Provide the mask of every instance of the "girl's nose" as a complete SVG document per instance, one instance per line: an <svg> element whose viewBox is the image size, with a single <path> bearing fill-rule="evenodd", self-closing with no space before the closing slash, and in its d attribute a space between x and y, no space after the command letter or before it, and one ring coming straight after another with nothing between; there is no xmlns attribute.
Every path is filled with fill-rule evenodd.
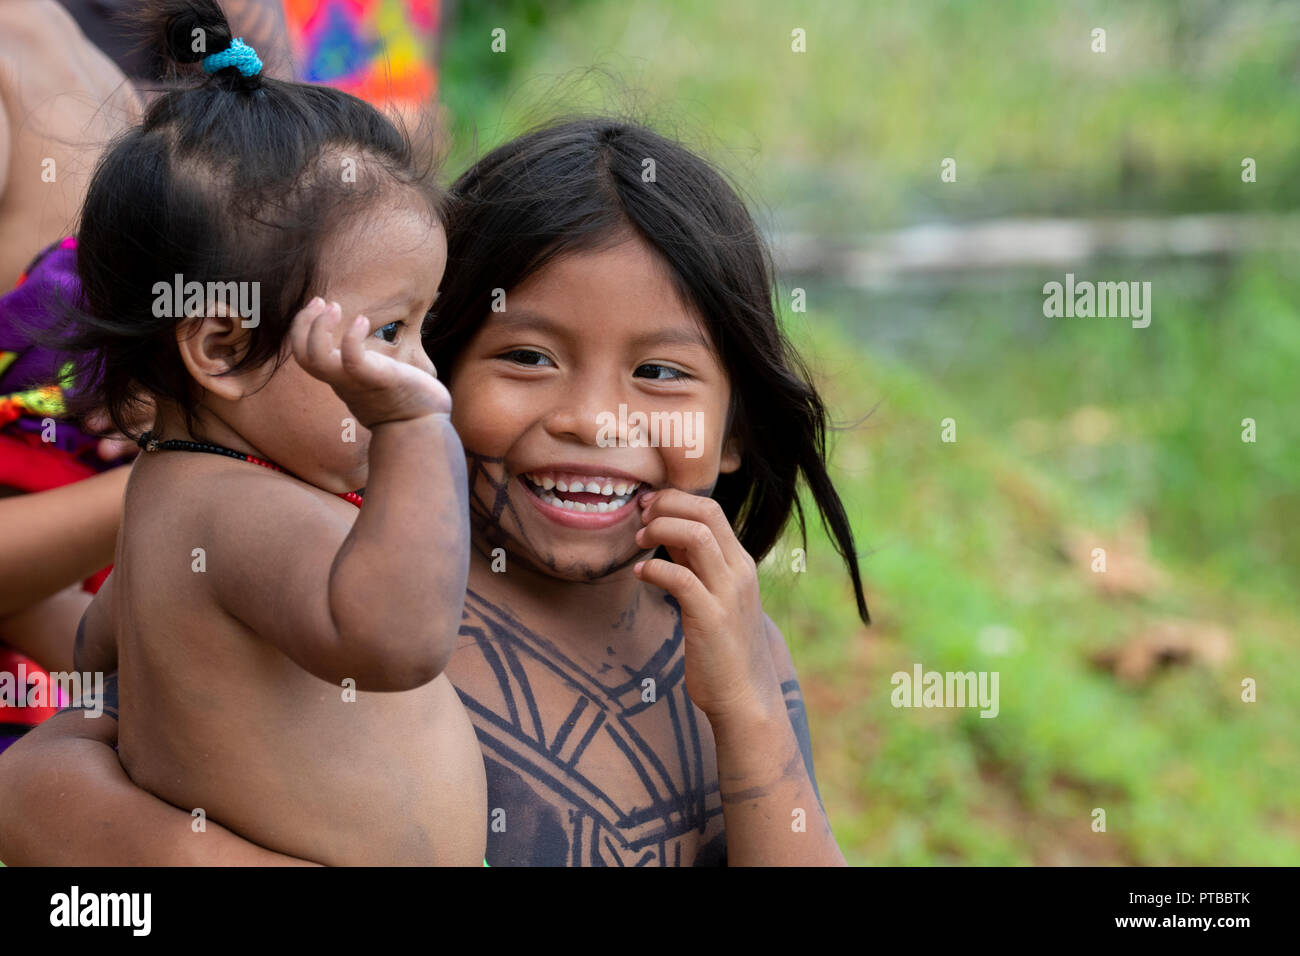
<svg viewBox="0 0 1300 956"><path fill-rule="evenodd" d="M587 445L595 444L597 422L595 413L588 414L585 409L575 404L566 404L546 415L544 423L546 429L553 437L577 442Z"/></svg>
<svg viewBox="0 0 1300 956"><path fill-rule="evenodd" d="M555 437L578 441L586 445L596 445L602 429L602 423L611 415L617 417L620 402L626 403L626 399L613 389L595 389L589 390L568 384L561 394L555 395L555 403L543 419L546 430Z"/></svg>

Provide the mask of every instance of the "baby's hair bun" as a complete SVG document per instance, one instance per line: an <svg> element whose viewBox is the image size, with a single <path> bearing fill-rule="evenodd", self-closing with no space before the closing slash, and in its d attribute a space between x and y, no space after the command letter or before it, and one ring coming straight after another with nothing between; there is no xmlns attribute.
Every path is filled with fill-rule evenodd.
<svg viewBox="0 0 1300 956"><path fill-rule="evenodd" d="M218 22L202 16L199 7L215 7L215 4L186 4L174 4L184 8L170 16L166 22L165 31L166 56L178 63L198 63L207 56L221 51L229 47L232 39L230 29L223 16Z"/></svg>
<svg viewBox="0 0 1300 956"><path fill-rule="evenodd" d="M146 43L160 59L162 75L177 75L178 68L200 64L205 58L228 51L232 44L232 32L224 12L216 0L143 0L133 16ZM239 71L234 68L215 72L221 79L220 85L229 88L253 89L261 84L258 76L241 76Z"/></svg>

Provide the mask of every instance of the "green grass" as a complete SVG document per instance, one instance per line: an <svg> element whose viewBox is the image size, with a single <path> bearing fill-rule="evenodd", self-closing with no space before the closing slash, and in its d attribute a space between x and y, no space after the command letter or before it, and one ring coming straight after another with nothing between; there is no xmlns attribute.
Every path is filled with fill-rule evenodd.
<svg viewBox="0 0 1300 956"><path fill-rule="evenodd" d="M1300 862L1300 769L1294 731L1300 712L1300 678L1293 667L1296 613L1272 576L1241 575L1274 540L1267 515L1225 531L1223 554L1181 551L1187 515L1215 527L1217 500L1295 495L1300 475L1294 460L1278 475L1257 464L1256 446L1232 447L1215 439L1216 424L1200 417L1207 400L1157 411L1158 426L1140 426L1150 409L1112 397L1112 414L1139 425L1115 435L1115 444L1148 443L1150 457L1172 473L1203 463L1207 444L1226 458L1204 484L1129 505L1149 514L1167 583L1138 598L1102 598L1091 588L1090 572L1059 555L1064 533L1074 525L1104 529L1116 489L1070 478L1068 425L1050 419L1046 430L1063 446L1030 454L1018 448L987 399L1010 400L1020 387L1013 379L987 375L983 394L957 394L896 364L873 360L836 327L813 316L802 341L818 362L832 404L847 414L881 403L864 427L837 436L837 478L862 545L876 627L857 626L836 556L820 533L810 540L807 574L790 573L788 561L770 561L764 572L765 605L789 640L808 698L823 797L847 856L859 863L998 863L1293 864ZM1231 632L1235 654L1222 669L1170 669L1139 689L1128 689L1088 662L1094 651L1123 641L1148 622L1173 616L1223 624ZM889 675L918 663L938 671L999 670L1001 714L990 721L971 712L893 709ZM1006 653L994 654L979 637L991 628L1015 632ZM1144 364L1137 348L1125 371L1112 365L1110 376L1140 378ZM1251 675L1260 683L1258 703L1240 701L1240 680ZM957 419L958 442L941 443L939 421ZM1107 833L1092 833L1090 812L1106 809ZM1056 362L1055 373L1068 377L1072 366Z"/></svg>

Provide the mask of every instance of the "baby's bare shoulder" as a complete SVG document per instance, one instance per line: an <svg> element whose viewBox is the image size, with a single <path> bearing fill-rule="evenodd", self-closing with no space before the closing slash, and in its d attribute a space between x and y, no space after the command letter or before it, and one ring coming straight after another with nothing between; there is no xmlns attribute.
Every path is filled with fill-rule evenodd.
<svg viewBox="0 0 1300 956"><path fill-rule="evenodd" d="M150 460L137 463L126 493L126 520L130 525L137 518L158 532L171 536L188 535L220 547L232 546L247 550L259 550L259 543L277 550L297 544L316 546L327 540L342 541L358 511L353 505L287 475L247 463L224 460L218 457L172 453L170 460Z"/></svg>

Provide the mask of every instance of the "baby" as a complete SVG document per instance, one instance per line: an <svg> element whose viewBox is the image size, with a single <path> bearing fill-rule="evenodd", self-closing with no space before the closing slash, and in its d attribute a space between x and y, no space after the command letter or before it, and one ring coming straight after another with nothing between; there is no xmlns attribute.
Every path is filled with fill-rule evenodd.
<svg viewBox="0 0 1300 956"><path fill-rule="evenodd" d="M446 264L436 190L406 137L373 108L340 91L264 78L255 51L231 35L220 8L209 0L152 3L159 49L177 65L202 64L203 83L165 93L105 155L88 189L77 252L81 297L70 331L77 405L104 408L128 434L140 401L157 411L128 485L113 572L88 611L78 634L79 666L110 670L115 650L121 690L120 757L133 780L169 802L280 852L325 864L480 864L487 830L484 766L471 723L443 671L456 641L469 562L464 453L449 422L450 398L421 347L421 330Z"/></svg>

